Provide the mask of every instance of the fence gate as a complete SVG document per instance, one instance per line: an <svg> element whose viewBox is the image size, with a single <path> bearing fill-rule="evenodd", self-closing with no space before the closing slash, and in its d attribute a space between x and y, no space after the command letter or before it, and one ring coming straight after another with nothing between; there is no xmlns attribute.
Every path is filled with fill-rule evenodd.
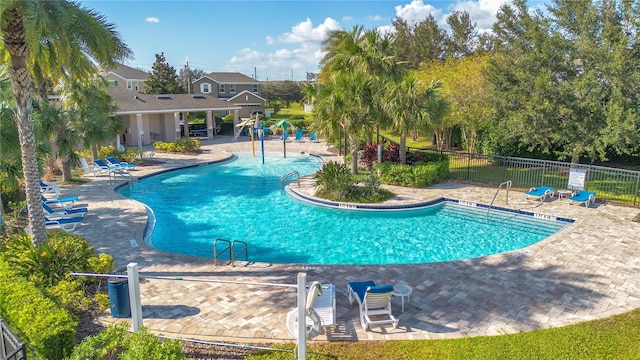
<svg viewBox="0 0 640 360"><path fill-rule="evenodd" d="M5 320L0 319L0 359L5 360L24 360L27 358L26 353L26 345L19 340L17 336L13 333L4 321Z"/></svg>

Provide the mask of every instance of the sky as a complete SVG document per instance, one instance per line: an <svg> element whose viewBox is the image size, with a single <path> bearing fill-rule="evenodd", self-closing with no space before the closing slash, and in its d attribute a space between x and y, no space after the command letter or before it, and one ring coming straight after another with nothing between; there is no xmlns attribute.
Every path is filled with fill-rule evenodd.
<svg viewBox="0 0 640 360"><path fill-rule="evenodd" d="M190 1L135 0L131 1L100 0L96 1L81 1L81 5L95 10L116 26L116 30L133 52L133 58L123 61L129 66L150 71L155 60L155 54L164 53L166 61L177 70L186 66L201 69L207 72L239 72L262 81L275 80L305 80L307 72L318 73L322 56L321 43L330 30L350 30L355 26L362 26L366 29L379 29L383 31L390 29L392 20L398 17L412 23L419 22L432 14L442 28L446 28L446 17L453 11L467 10L480 31L489 31L499 8L507 0L367 0L351 1L329 0L249 1L245 0L227 1L214 0Z"/></svg>

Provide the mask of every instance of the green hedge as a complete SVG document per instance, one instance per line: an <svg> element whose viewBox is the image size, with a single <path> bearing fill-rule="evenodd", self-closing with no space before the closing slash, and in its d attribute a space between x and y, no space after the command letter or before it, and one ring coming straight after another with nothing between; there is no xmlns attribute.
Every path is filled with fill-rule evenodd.
<svg viewBox="0 0 640 360"><path fill-rule="evenodd" d="M380 171L380 181L386 184L403 186L408 187L423 187L431 185L441 180L445 179L448 175L449 164L448 160L433 162L419 162L412 165L405 165L391 162L375 163L373 168Z"/></svg>
<svg viewBox="0 0 640 360"><path fill-rule="evenodd" d="M63 359L71 353L75 345L75 337L78 324L67 311L58 307L54 302L46 297L34 285L12 271L8 263L0 258L0 316L6 320L9 325L24 342L28 344L29 359L48 359L52 360Z"/></svg>
<svg viewBox="0 0 640 360"><path fill-rule="evenodd" d="M185 138L181 138L173 142L167 142L159 141L153 143L155 149L157 150L171 152L175 153L188 152L192 152L201 148L201 142L197 139Z"/></svg>

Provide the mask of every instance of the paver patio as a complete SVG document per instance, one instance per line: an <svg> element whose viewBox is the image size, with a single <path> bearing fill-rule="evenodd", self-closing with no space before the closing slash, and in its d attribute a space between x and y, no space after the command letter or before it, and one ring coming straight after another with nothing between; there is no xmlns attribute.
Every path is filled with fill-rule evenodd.
<svg viewBox="0 0 640 360"><path fill-rule="evenodd" d="M368 266L339 266L256 263L214 266L212 260L167 253L145 245L143 239L147 218L144 206L113 191L117 183L110 183L105 176L83 185L63 188L64 195L76 194L91 210L76 232L88 239L97 251L111 254L119 265L138 262L141 274L191 278L295 284L298 272L306 272L309 283L314 280L336 284L338 327L315 340L389 340L454 338L470 336L507 334L571 324L621 313L640 307L640 223L632 222L639 209L598 203L592 208L567 204L566 199L547 202L527 201L522 192L510 191L508 205L502 191L494 205L549 215L568 217L577 221L545 240L524 249L503 254L461 261L412 265ZM295 289L200 282L149 279L141 284L144 325L156 332L170 336L239 343L295 341L285 328L286 313L296 304ZM414 288L404 312L400 312L400 298L393 298L393 313L400 319L399 327L381 326L364 333L359 324L357 305L350 306L345 293L347 282L373 278L379 284L405 282ZM164 163L152 166L140 166L133 174L138 177L172 168L224 159L234 151L252 151L246 139L236 143L225 137L203 142L203 148L209 151L197 156L156 154L154 158ZM445 197L485 204L491 203L496 188L454 183L444 183L424 189L392 188L398 196L390 202L418 202ZM330 161L339 157L327 151L325 143L287 143L287 151L315 153ZM265 142L267 151L282 151L282 141L270 140ZM105 323L131 320L112 318L107 311L100 319ZM310 194L309 182L303 182L300 192ZM345 229L345 241L349 239L349 229Z"/></svg>

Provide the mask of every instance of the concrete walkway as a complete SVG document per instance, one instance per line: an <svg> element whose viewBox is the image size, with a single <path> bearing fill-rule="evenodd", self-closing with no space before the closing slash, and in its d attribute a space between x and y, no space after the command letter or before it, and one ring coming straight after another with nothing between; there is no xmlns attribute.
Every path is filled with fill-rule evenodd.
<svg viewBox="0 0 640 360"><path fill-rule="evenodd" d="M145 246L143 238L147 217L143 204L123 197L112 190L123 181L111 184L105 176L84 185L63 188L63 195L79 195L80 202L89 206L90 212L76 232L88 239L97 251L111 254L119 265L137 262L143 274L195 278L295 284L298 272L306 272L309 280L336 284L338 327L315 340L390 340L456 338L470 336L507 334L571 324L621 313L640 307L640 224L631 221L639 209L603 204L588 209L556 199L543 203L525 200L521 192L510 191L508 205L502 192L494 205L575 219L575 223L539 243L522 250L482 258L451 262L411 265L375 266L319 266L260 263L214 266L212 260L167 253ZM185 281L149 280L141 284L144 324L155 332L171 336L241 343L293 341L285 326L286 314L296 303L295 289ZM393 298L393 312L400 320L399 327L377 326L365 333L359 323L357 306L350 306L345 294L347 282L372 279L381 284L406 282L414 289L402 313L399 298ZM196 156L155 154L154 159L162 163L151 166L140 166L133 174L138 177L173 168L225 159L234 151L251 151L251 145L245 138L235 143L230 138L220 137L204 143L205 153ZM423 189L391 188L398 196L390 201L398 203L417 202L444 197L486 204L491 203L496 188L452 183L446 183ZM287 151L319 154L327 160L340 160L324 143L292 143L286 143ZM266 151L283 151L282 141L266 140ZM105 323L131 320L112 318L108 312L100 319ZM300 192L311 193L308 183L303 183ZM344 230L348 239L349 229Z"/></svg>

